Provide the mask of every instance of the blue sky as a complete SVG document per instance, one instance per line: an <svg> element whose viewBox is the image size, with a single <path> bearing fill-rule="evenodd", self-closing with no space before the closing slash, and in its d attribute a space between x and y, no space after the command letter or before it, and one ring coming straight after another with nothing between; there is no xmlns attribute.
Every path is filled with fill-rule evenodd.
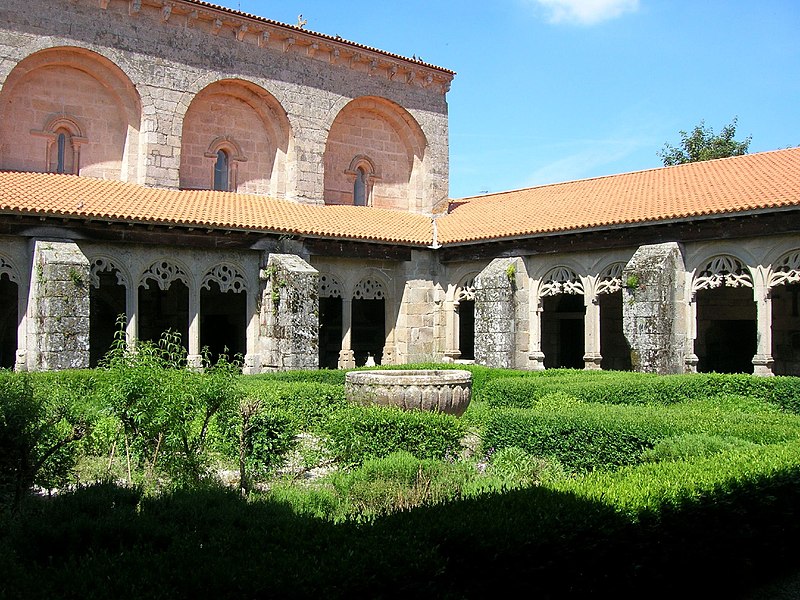
<svg viewBox="0 0 800 600"><path fill-rule="evenodd" d="M219 4L293 25L302 12L307 28L406 56L414 56L457 72L448 99L450 119L450 195L454 198L662 166L657 153L667 141L677 146L680 130L690 130L702 120L716 132L738 116L737 140L752 135L750 153L800 145L800 1L791 0L407 0L400 2L364 2L305 0L223 0Z"/></svg>

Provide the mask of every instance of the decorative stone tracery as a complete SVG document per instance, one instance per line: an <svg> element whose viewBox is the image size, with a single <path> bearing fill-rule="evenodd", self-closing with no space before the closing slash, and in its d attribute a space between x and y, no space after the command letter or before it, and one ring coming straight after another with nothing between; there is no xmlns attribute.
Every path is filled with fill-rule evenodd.
<svg viewBox="0 0 800 600"><path fill-rule="evenodd" d="M598 277L595 291L597 295L604 294L612 294L621 291L622 287L622 272L625 266L625 263L620 262L611 264L602 271Z"/></svg>
<svg viewBox="0 0 800 600"><path fill-rule="evenodd" d="M10 281L16 283L20 283L14 268L10 260L0 254L0 279L4 275L6 275Z"/></svg>
<svg viewBox="0 0 800 600"><path fill-rule="evenodd" d="M341 298L343 295L341 283L333 276L328 274L320 274L319 279L319 298Z"/></svg>
<svg viewBox="0 0 800 600"><path fill-rule="evenodd" d="M474 301L476 289L475 286L475 278L471 277L464 282L463 285L458 288L454 300L454 304L457 305L464 301Z"/></svg>
<svg viewBox="0 0 800 600"><path fill-rule="evenodd" d="M385 298L385 293L383 283L379 280L375 278L364 278L354 287L353 298L356 299L373 300L371 299L379 300Z"/></svg>
<svg viewBox="0 0 800 600"><path fill-rule="evenodd" d="M235 293L246 292L247 288L246 279L237 267L228 263L223 263L215 266L207 272L201 284L201 288L210 290L210 283L213 281L217 283L221 292L224 293L231 291Z"/></svg>
<svg viewBox="0 0 800 600"><path fill-rule="evenodd" d="M795 283L800 283L800 251L795 251L784 255L771 275L769 281L769 288L783 285L787 285Z"/></svg>
<svg viewBox="0 0 800 600"><path fill-rule="evenodd" d="M127 287L127 280L122 270L110 259L102 257L101 258L97 258L92 262L90 270L90 281L93 287L98 288L100 287L100 273L105 272L116 273L117 281L118 284Z"/></svg>
<svg viewBox="0 0 800 600"><path fill-rule="evenodd" d="M153 279L162 291L168 290L172 282L178 280L189 286L189 278L185 271L179 266L168 261L164 260L153 263L149 268L145 270L140 279L139 286L150 290L148 280Z"/></svg>
<svg viewBox="0 0 800 600"><path fill-rule="evenodd" d="M731 256L724 255L712 258L697 274L692 285L692 292L693 296L700 290L719 288L723 286L730 287L753 287L753 281L750 272L741 261Z"/></svg>
<svg viewBox="0 0 800 600"><path fill-rule="evenodd" d="M584 290L583 285L578 275L572 270L567 267L555 267L546 274L542 281L539 292L540 297L554 296L561 294L567 294L580 295L584 294Z"/></svg>

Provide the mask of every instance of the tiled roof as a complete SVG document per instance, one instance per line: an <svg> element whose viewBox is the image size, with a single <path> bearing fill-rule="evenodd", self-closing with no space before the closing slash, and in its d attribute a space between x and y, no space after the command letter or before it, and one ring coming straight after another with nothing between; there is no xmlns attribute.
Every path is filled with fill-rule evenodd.
<svg viewBox="0 0 800 600"><path fill-rule="evenodd" d="M295 234L304 236L376 241L412 245L429 245L432 238L431 220L425 216L383 209L348 206L321 206L307 205L255 195L204 190L184 191L147 187L135 184L68 175L22 172L0 172L0 213L73 217L118 222L143 223Z"/></svg>
<svg viewBox="0 0 800 600"><path fill-rule="evenodd" d="M436 240L430 217L391 210L349 206L313 206L256 195L202 190L184 191L69 175L21 172L0 172L0 213L66 217L116 222L169 225L229 230L246 230L324 238L360 240L418 246L458 244L546 234L607 228L783 208L800 208L800 148L791 149L585 180L569 182L452 201L449 213L436 219Z"/></svg>
<svg viewBox="0 0 800 600"><path fill-rule="evenodd" d="M541 234L612 227L623 225L685 219L703 216L800 206L800 147L743 156L524 189L452 201L449 213L437 220L438 240L441 245Z"/></svg>

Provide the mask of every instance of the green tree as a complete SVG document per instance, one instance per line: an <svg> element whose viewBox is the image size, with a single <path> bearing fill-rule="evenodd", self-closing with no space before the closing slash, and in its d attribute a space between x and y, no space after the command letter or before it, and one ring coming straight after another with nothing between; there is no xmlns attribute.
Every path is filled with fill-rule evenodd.
<svg viewBox="0 0 800 600"><path fill-rule="evenodd" d="M678 148L666 143L663 150L658 152L658 156L663 160L664 166L671 166L681 164L742 155L747 153L752 136L748 136L744 141L738 141L734 140L738 118L734 117L731 123L725 126L719 135L715 135L713 129L709 127L702 121L689 133L680 130L681 141Z"/></svg>

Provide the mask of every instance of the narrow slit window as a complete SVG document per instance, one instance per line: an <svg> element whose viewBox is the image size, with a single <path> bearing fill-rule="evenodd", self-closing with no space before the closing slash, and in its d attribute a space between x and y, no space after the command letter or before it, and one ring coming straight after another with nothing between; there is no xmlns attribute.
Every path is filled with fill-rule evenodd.
<svg viewBox="0 0 800 600"><path fill-rule="evenodd" d="M359 206L367 206L367 175L365 171L361 166L356 171L356 176L354 184L354 205Z"/></svg>
<svg viewBox="0 0 800 600"><path fill-rule="evenodd" d="M62 132L57 135L57 156L56 173L62 174L65 173L66 145L66 134Z"/></svg>
<svg viewBox="0 0 800 600"><path fill-rule="evenodd" d="M214 170L214 184L213 189L219 191L229 191L229 156L225 150L221 149L217 151L217 158Z"/></svg>

